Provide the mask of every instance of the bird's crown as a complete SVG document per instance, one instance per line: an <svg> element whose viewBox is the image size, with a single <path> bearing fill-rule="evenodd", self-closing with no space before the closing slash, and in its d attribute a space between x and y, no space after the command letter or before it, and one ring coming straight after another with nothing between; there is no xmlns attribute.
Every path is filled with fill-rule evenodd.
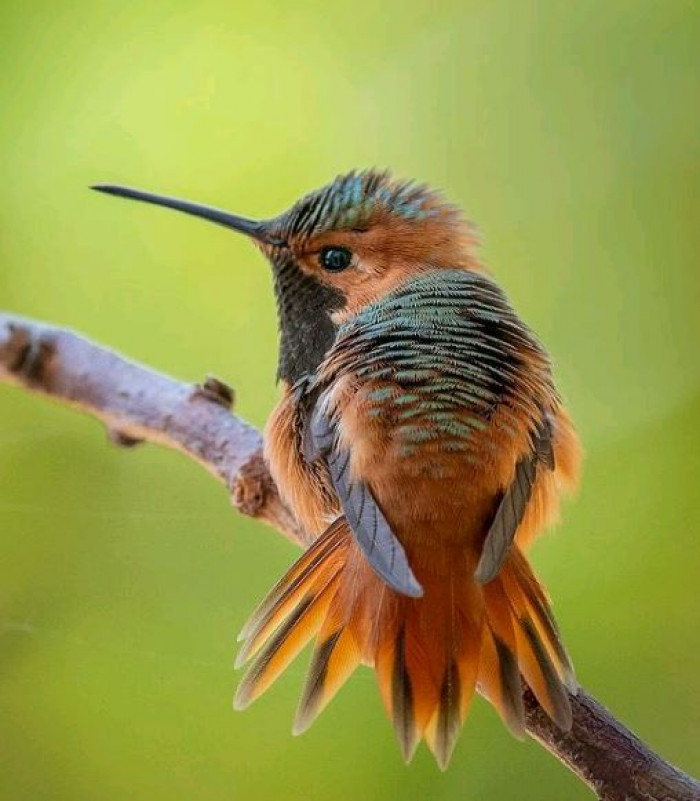
<svg viewBox="0 0 700 801"><path fill-rule="evenodd" d="M304 239L334 230L362 231L379 222L392 217L407 223L417 223L431 221L456 223L460 218L459 209L445 201L440 193L423 184L394 179L388 171L367 170L355 171L339 176L325 186L306 195L279 218L282 236L291 239Z"/></svg>

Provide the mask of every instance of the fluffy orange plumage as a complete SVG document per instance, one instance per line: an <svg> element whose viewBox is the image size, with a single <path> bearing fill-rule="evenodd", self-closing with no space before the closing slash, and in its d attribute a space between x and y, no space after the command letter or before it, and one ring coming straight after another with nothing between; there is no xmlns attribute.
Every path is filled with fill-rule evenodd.
<svg viewBox="0 0 700 801"><path fill-rule="evenodd" d="M524 555L533 538L556 518L561 494L575 485L581 456L576 433L555 389L548 354L477 260L475 232L456 209L427 187L393 180L389 174L370 171L345 175L297 202L289 211L268 221L253 221L196 204L118 187L99 187L103 191L174 208L242 232L258 243L273 268L280 325L279 375L283 395L266 428L266 456L281 493L314 543L272 590L244 627L238 663L253 660L235 698L242 708L263 693L309 641L316 640L294 731L305 730L360 663L373 667L406 760L423 737L442 767L447 765L476 687L490 700L514 734L523 732L522 681L528 684L549 716L564 730L572 724L569 696L577 687L544 592Z"/></svg>
<svg viewBox="0 0 700 801"><path fill-rule="evenodd" d="M322 402L337 431L336 448L349 454L348 475L369 489L402 547L424 594L416 599L394 591L368 564L343 516L343 506L322 459L310 460L304 452L304 432L310 422L304 392L286 383L283 396L266 429L266 457L283 494L307 529L320 535L330 527L282 583L293 590L265 616L265 625L248 632L247 644L268 644L239 690L237 705L244 706L268 684L268 669L277 674L279 667L272 654L297 652L305 642L316 636L316 649L294 730L305 729L360 662L375 668L383 701L394 723L405 758L409 760L422 736L443 766L447 763L477 684L517 735L523 731L520 673L559 726L570 726L568 691L576 691L573 673L552 618L546 596L527 564L522 550L556 517L561 493L576 484L580 449L571 421L557 398L546 353L527 332L512 346L518 362L510 381L510 398L500 398L478 426L469 430L469 450L445 448L445 437L425 438L408 454L396 410L409 408L410 381L397 379L398 369L362 371L367 352L358 356L354 340L369 333L351 325L363 313L419 277L442 270L448 295L454 269L480 274L483 268L473 254L474 234L453 213L432 217L422 225L394 218L386 211L369 224L368 232L327 231L300 244L299 270L339 289L345 303L332 316L340 330L314 373L314 384L325 389ZM505 494L515 481L518 462L532 451L533 433L545 410L554 468L538 470L514 536L516 543L494 579L483 585L474 578L489 527ZM312 257L325 247L338 244L353 251L356 269L325 275ZM413 426L430 423L428 388L414 404ZM445 403L456 424L474 417L474 408L466 403ZM381 414L370 399L381 393ZM292 617L301 607L306 611L299 621ZM299 565L307 565L301 582L298 577ZM285 633L292 620L290 649Z"/></svg>

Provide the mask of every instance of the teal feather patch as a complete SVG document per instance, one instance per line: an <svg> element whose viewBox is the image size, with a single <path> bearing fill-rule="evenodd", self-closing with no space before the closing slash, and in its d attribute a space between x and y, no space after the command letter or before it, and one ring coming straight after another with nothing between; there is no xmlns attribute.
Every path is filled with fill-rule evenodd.
<svg viewBox="0 0 700 801"><path fill-rule="evenodd" d="M423 443L438 442L445 451L469 453L472 434L485 428L497 408L503 404L532 418L533 405L555 397L547 355L530 330L518 319L501 290L483 274L460 270L435 270L412 278L385 297L361 309L355 316L341 326L327 359L338 377L346 373L359 381L371 418L391 421L404 456L414 455ZM512 432L505 419L502 424L503 433ZM533 363L539 365L533 378Z"/></svg>

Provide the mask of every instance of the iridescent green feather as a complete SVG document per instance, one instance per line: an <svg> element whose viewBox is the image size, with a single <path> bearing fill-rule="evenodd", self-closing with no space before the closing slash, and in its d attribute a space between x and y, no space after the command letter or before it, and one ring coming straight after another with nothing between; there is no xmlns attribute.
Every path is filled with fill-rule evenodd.
<svg viewBox="0 0 700 801"><path fill-rule="evenodd" d="M365 307L353 318L341 326L329 357L336 371L363 379L370 417L391 420L408 456L423 443L439 440L446 450L466 451L472 432L483 429L497 407L506 402L513 410L530 414L532 399L523 378L523 358L534 354L542 366L541 384L551 390L548 360L542 347L517 317L500 289L484 275L462 270L435 270L411 279L383 298Z"/></svg>

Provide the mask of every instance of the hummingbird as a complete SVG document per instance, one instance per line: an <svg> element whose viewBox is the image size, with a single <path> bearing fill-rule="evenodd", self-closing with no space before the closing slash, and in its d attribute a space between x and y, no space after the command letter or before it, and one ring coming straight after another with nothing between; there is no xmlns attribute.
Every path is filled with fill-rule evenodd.
<svg viewBox="0 0 700 801"><path fill-rule="evenodd" d="M514 735L524 736L523 688L527 685L554 723L565 731L572 726L571 698L578 686L545 592L525 554L534 537L557 519L561 497L578 483L580 440L555 386L549 353L519 316L480 260L476 230L441 193L416 182L399 180L386 171L366 170L347 173L301 199L279 216L257 221L200 204L120 186L97 185L98 191L175 209L243 233L259 247L272 268L280 331L277 375L282 395L264 430L264 455L279 491L309 537L310 546L265 597L243 628L237 666L251 662L234 699L235 708L245 707L264 693L309 642L315 641L293 731L304 732L361 663L375 669L380 694L407 762L423 738L442 769L446 769L476 689L490 701Z"/></svg>

